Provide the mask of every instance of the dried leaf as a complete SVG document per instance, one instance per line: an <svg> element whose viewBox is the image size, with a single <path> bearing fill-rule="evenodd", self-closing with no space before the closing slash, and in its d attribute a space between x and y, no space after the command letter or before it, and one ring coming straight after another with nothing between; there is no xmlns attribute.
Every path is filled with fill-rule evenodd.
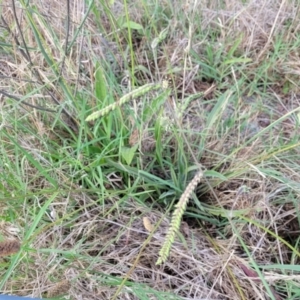
<svg viewBox="0 0 300 300"><path fill-rule="evenodd" d="M152 225L150 220L148 219L150 218L144 217L143 218L143 224L145 228L148 232L150 232L154 229L153 225Z"/></svg>

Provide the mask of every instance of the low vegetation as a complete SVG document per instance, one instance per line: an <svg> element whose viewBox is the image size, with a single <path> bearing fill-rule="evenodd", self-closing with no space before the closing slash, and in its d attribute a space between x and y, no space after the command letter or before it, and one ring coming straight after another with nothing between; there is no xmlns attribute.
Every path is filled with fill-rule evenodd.
<svg viewBox="0 0 300 300"><path fill-rule="evenodd" d="M237 299L300 299L299 250L300 198L300 93L299 89L300 59L300 7L298 1L237 0L233 1L128 0L68 1L3 1L1 7L0 48L1 111L0 150L0 256L0 289L3 293L52 299Z"/></svg>

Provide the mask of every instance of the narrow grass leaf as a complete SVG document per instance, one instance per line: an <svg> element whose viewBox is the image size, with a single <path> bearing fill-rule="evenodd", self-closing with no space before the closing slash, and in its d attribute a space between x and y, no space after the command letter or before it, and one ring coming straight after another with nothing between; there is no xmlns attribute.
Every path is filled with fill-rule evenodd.
<svg viewBox="0 0 300 300"><path fill-rule="evenodd" d="M222 181L226 181L227 179L227 177L216 171L212 170L208 170L204 172L205 177L215 177L222 180Z"/></svg>
<svg viewBox="0 0 300 300"><path fill-rule="evenodd" d="M271 264L269 265L259 265L259 268L271 270L278 269L280 270L300 272L300 266L298 265L294 265L278 264Z"/></svg>
<svg viewBox="0 0 300 300"><path fill-rule="evenodd" d="M129 28L135 30L142 30L144 29L143 26L135 22L131 21L127 22L126 22L122 24L122 28L127 28L125 29Z"/></svg>
<svg viewBox="0 0 300 300"><path fill-rule="evenodd" d="M252 62L252 59L250 58L234 58L226 60L222 63L225 65L230 65L240 63L247 63Z"/></svg>

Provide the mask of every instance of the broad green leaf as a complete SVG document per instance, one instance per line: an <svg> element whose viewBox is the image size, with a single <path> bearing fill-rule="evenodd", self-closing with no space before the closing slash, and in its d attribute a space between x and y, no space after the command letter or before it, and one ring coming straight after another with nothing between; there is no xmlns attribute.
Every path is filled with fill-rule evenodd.
<svg viewBox="0 0 300 300"><path fill-rule="evenodd" d="M121 155L122 157L128 165L130 165L133 159L135 154L138 147L138 145L135 145L135 146L128 148L130 147L122 147L121 151Z"/></svg>
<svg viewBox="0 0 300 300"><path fill-rule="evenodd" d="M250 58L234 58L226 60L223 63L223 65L229 65L239 63L247 63L252 62L252 59Z"/></svg>
<svg viewBox="0 0 300 300"><path fill-rule="evenodd" d="M106 99L107 93L106 83L105 78L102 67L97 61L96 66L96 70L94 75L95 79L95 92L96 98L102 102Z"/></svg>
<svg viewBox="0 0 300 300"><path fill-rule="evenodd" d="M143 26L135 22L131 21L123 23L122 28L129 28L135 30L142 30L144 29Z"/></svg>
<svg viewBox="0 0 300 300"><path fill-rule="evenodd" d="M207 170L209 171L205 171L204 174L207 178L207 176L211 177L215 177L220 179L224 181L228 180L227 179L225 176L218 172L211 170Z"/></svg>

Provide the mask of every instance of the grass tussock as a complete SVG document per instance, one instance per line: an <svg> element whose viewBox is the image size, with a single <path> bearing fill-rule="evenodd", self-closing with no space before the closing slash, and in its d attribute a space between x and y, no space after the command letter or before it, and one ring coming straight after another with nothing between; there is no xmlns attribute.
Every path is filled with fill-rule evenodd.
<svg viewBox="0 0 300 300"><path fill-rule="evenodd" d="M299 299L299 199L300 149L299 130L300 118L299 75L299 5L297 1L120 1L52 1L2 1L0 28L0 82L1 88L0 129L0 227L1 247L0 288L2 292L35 297L86 299ZM200 167L203 171L190 178Z"/></svg>

